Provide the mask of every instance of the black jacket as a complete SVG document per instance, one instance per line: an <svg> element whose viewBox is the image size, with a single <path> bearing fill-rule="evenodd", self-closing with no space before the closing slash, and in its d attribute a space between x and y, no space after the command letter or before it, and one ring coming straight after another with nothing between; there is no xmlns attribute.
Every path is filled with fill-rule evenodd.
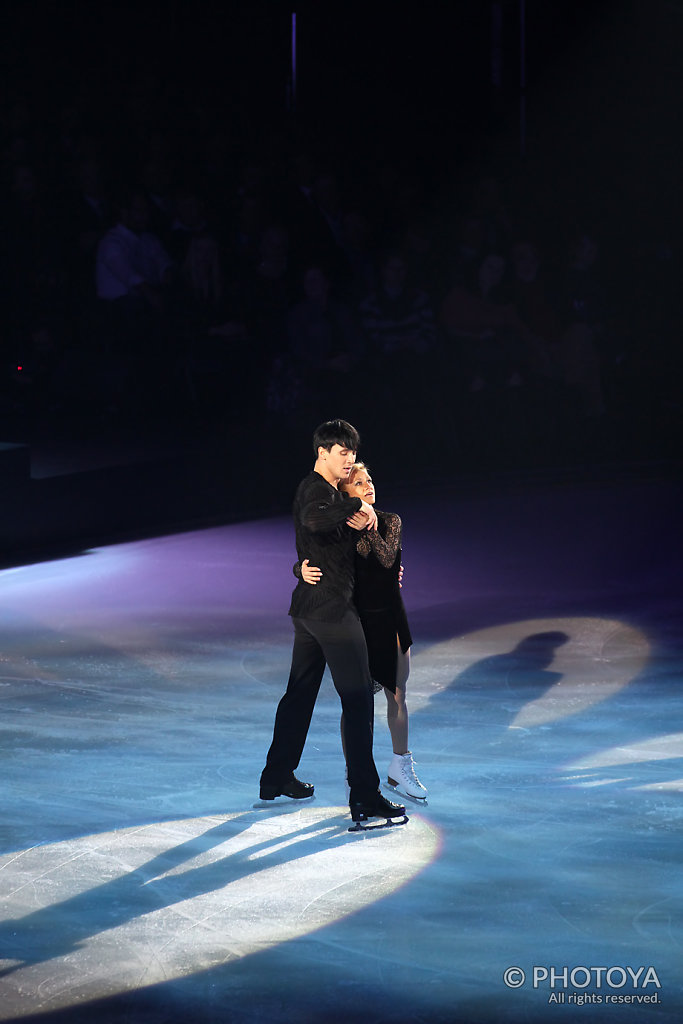
<svg viewBox="0 0 683 1024"><path fill-rule="evenodd" d="M297 553L300 561L307 558L310 564L322 569L323 575L317 586L311 586L300 579L293 593L289 613L293 617L332 622L340 621L348 609L353 606L354 562L357 532L346 525L346 519L361 508L361 499L356 497L347 498L314 470L298 486L293 505Z"/></svg>

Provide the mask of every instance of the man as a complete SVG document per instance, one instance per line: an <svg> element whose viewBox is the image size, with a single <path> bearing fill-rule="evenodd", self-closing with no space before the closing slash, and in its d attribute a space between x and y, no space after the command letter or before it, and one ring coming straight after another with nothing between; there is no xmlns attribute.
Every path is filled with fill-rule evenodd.
<svg viewBox="0 0 683 1024"><path fill-rule="evenodd" d="M354 823L373 817L395 818L404 814L406 808L385 799L379 790L379 778L372 755L374 704L365 637L353 603L355 532L364 529L376 529L377 521L375 510L360 498L347 498L337 489L340 482L348 478L360 441L357 430L343 419L323 422L314 433L313 444L316 461L312 472L298 486L293 507L298 558L306 558L324 571L321 580L314 588L300 579L294 591L289 612L293 619L295 635L288 687L278 706L272 742L260 783L260 799L269 800L283 794L296 800L313 796L314 786L298 780L293 773L300 761L326 663L341 700L344 719L344 737L350 790L349 805Z"/></svg>
<svg viewBox="0 0 683 1024"><path fill-rule="evenodd" d="M149 208L145 196L135 189L121 197L118 210L119 220L102 238L97 248L96 269L96 288L103 334L111 349L105 358L103 375L112 389L111 399L116 403L147 409L172 390L178 368L173 344L168 342L175 337L167 309L168 288L174 277L173 263L158 237L148 230Z"/></svg>
<svg viewBox="0 0 683 1024"><path fill-rule="evenodd" d="M159 239L148 230L149 218L149 208L145 196L134 191L121 200L119 208L119 221L103 237L97 249L96 274L97 294L99 298L110 302L133 297L157 309L162 305L163 288L172 280L173 263Z"/></svg>

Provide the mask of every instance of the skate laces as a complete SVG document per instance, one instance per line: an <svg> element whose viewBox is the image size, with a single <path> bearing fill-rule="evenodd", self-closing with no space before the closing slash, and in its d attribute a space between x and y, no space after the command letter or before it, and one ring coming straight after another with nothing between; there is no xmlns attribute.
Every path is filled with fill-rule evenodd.
<svg viewBox="0 0 683 1024"><path fill-rule="evenodd" d="M426 787L422 784L417 775L415 769L415 763L411 753L409 752L405 755L400 756L400 775L406 792L415 797L421 796L427 792Z"/></svg>
<svg viewBox="0 0 683 1024"><path fill-rule="evenodd" d="M415 763L412 754L408 753L401 758L401 770L403 775L411 781L419 785L421 785L415 771Z"/></svg>

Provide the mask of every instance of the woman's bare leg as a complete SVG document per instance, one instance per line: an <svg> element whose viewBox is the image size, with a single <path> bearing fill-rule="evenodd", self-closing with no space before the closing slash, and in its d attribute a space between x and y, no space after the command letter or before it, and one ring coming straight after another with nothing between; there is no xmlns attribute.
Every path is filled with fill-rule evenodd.
<svg viewBox="0 0 683 1024"><path fill-rule="evenodd" d="M397 792L415 799L425 801L428 792L416 775L412 754L409 749L408 734L408 712L406 702L406 685L410 669L410 655L408 650L404 655L399 646L398 653L396 690L395 694L385 688L387 703L387 717L391 735L394 755L389 767L387 781Z"/></svg>
<svg viewBox="0 0 683 1024"><path fill-rule="evenodd" d="M392 741L392 749L395 754L403 755L409 751L408 736L408 711L406 701L406 686L410 671L410 651L402 652L399 641L397 636L397 666L396 693L384 687L387 704L387 721ZM344 719L342 714L340 723L342 746L345 755L344 742Z"/></svg>
<svg viewBox="0 0 683 1024"><path fill-rule="evenodd" d="M385 686L384 690L387 701L387 720L392 742L393 753L401 755L407 753L409 749L408 736L408 711L406 703L406 686L410 671L410 651L402 652L397 638L398 649L397 654L397 667L396 690L395 694Z"/></svg>

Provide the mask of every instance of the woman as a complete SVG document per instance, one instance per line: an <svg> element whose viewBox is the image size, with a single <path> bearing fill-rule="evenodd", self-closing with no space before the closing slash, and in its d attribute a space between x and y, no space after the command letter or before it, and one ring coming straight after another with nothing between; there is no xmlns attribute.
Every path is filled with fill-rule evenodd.
<svg viewBox="0 0 683 1024"><path fill-rule="evenodd" d="M366 638L371 673L378 689L384 687L387 703L387 719L392 741L394 755L388 770L388 784L405 796L424 801L428 792L416 775L412 755L408 747L408 712L406 704L406 685L410 669L410 648L412 640L399 587L401 548L401 521L398 515L377 510L378 530L360 532L356 550L356 578L354 599ZM353 466L347 482L339 484L340 490L371 505L375 504L375 489L367 466L360 461ZM315 586L322 576L320 568L309 565L306 559L294 566L294 573L308 583Z"/></svg>

